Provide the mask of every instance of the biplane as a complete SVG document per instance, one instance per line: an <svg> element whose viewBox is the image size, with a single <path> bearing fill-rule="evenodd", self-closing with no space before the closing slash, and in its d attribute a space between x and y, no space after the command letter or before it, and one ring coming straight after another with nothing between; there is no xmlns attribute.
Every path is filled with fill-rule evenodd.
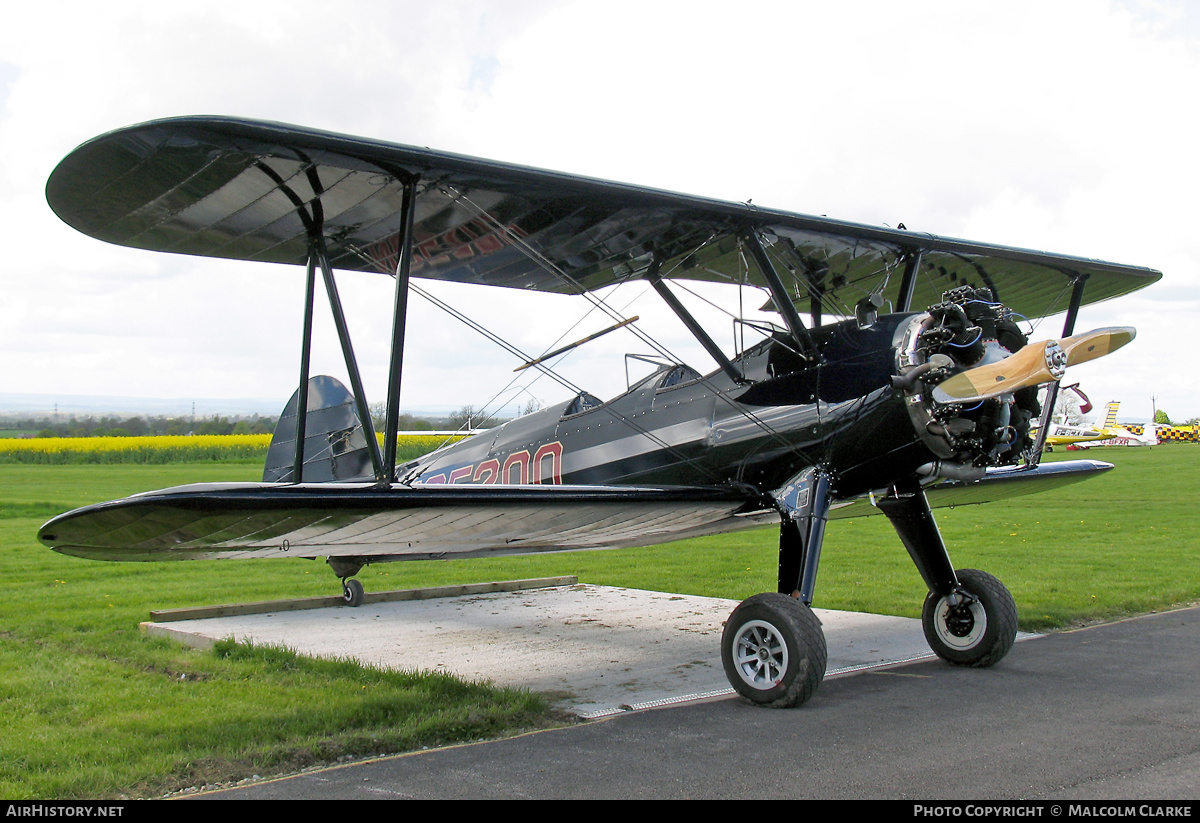
<svg viewBox="0 0 1200 823"><path fill-rule="evenodd" d="M932 650L954 664L989 667L1006 655L1015 640L1016 607L1004 584L982 571L954 568L931 509L1053 488L1112 468L1096 460L1040 463L1041 444L1029 434L1043 383L1054 391L1067 366L1102 356L1133 339L1132 328L1074 332L1081 306L1127 294L1161 278L1154 270L790 213L266 122L215 117L152 121L99 136L68 154L48 179L47 198L60 218L83 233L107 242L163 252L296 265L305 296L298 387L275 432L262 482L202 484L163 489L62 514L41 527L40 542L64 554L104 560L277 557L326 558L351 606L363 602L363 586L353 577L364 565L387 561L652 545L771 523L779 527L777 590L747 598L730 614L720 646L731 686L754 703L795 707L813 696L825 673L827 647L811 607L827 520L879 512L889 519L928 587L922 621ZM397 461L397 426L409 295L421 278L580 296L651 348L658 344L603 300L603 290L634 280L650 285L713 361L703 371L663 354L658 369L607 402L564 380L572 397L407 463ZM383 432L374 430L333 272L338 269L394 279L391 353ZM760 289L775 321L757 324L757 341L731 352L719 345L678 296L686 280ZM328 297L351 385L308 373L318 278ZM1029 343L1022 319L1066 312L1062 339ZM521 356L530 367L549 370L544 359Z"/></svg>

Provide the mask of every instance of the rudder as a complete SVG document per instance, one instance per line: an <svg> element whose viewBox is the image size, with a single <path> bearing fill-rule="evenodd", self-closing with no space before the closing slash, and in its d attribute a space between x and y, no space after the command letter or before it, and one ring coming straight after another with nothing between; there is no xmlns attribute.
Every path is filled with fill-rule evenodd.
<svg viewBox="0 0 1200 823"><path fill-rule="evenodd" d="M369 480L374 476L365 433L357 413L353 396L339 380L321 374L309 380L302 477L297 480L294 476L298 419L298 391L294 393L283 410L268 451L263 477L264 482L327 482Z"/></svg>

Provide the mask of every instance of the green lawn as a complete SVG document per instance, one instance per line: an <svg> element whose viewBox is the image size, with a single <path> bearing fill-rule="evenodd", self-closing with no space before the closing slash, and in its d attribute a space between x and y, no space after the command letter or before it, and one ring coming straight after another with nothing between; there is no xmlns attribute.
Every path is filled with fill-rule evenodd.
<svg viewBox="0 0 1200 823"><path fill-rule="evenodd" d="M199 652L142 636L137 628L151 609L338 593L338 581L322 563L300 560L108 564L60 556L35 542L36 529L46 518L69 508L184 482L258 479L262 469L253 463L174 465L0 465L0 566L9 589L0 607L0 689L6 729L0 739L0 797L17 798L148 796L181 786L284 771L349 755L384 753L507 734L552 723L538 697L435 677L372 671L353 664L306 660L277 650L224 646L216 652ZM1061 491L937 513L956 566L986 569L1004 580L1017 600L1023 629L1047 629L1147 612L1200 600L1200 539L1195 534L1194 496L1200 485L1200 446L1172 443L1152 449L1110 449L1086 454L1119 464L1115 472ZM740 599L775 587L776 533L766 529L645 549L456 561L429 561L368 566L359 576L368 591L576 573L583 582ZM830 522L814 606L916 616L925 588L885 518Z"/></svg>

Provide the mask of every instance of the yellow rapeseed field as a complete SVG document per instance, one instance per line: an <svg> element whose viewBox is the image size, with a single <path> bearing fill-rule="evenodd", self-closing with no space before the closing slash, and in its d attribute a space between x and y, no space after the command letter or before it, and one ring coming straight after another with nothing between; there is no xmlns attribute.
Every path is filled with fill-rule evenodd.
<svg viewBox="0 0 1200 823"><path fill-rule="evenodd" d="M161 463L223 460L264 457L271 438L269 434L248 435L218 435L60 438L0 439L0 462L63 464L67 463Z"/></svg>
<svg viewBox="0 0 1200 823"><path fill-rule="evenodd" d="M114 437L42 438L21 439L0 437L0 463L67 464L72 463L165 463L251 459L264 459L272 436L268 434L214 435ZM418 435L399 437L398 456L399 461L409 460L433 450L450 441L462 438L433 435Z"/></svg>

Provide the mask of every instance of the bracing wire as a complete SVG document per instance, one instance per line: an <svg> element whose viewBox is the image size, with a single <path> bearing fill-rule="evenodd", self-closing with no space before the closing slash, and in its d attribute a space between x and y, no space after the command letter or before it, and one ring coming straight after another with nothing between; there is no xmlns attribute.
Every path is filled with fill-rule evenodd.
<svg viewBox="0 0 1200 823"><path fill-rule="evenodd" d="M435 305L505 349L526 363L530 358L514 346L457 310L420 288L410 283L409 288ZM645 436L662 449L668 451L684 462L692 464L704 474L715 480L721 479L697 461L642 426L619 415L605 404L598 409L605 409L617 420L627 425L640 434ZM539 372L548 376L575 394L580 394L583 390L544 364L538 364ZM488 401L488 405L511 386L518 378L514 377L505 388Z"/></svg>
<svg viewBox="0 0 1200 823"><path fill-rule="evenodd" d="M477 217L483 220L546 270L557 277L603 312L615 320L620 320L620 314L613 309L602 299L592 293L574 278L523 238L518 236L502 223L460 191L446 191L474 211ZM798 453L798 448L779 431L708 379L702 378L703 384L747 419L790 451ZM666 347L635 326L626 326L630 331L660 355L674 362L679 362L678 358ZM660 439L614 412L614 417L646 434L659 443L664 443ZM684 457L688 463L694 459Z"/></svg>

